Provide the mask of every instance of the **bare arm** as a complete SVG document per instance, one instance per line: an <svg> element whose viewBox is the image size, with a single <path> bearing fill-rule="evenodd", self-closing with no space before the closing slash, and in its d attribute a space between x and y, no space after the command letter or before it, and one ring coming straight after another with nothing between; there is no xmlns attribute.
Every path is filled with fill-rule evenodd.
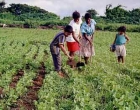
<svg viewBox="0 0 140 110"><path fill-rule="evenodd" d="M79 42L76 36L75 37L75 32L73 32L72 35L74 39L78 44Z"/></svg>
<svg viewBox="0 0 140 110"><path fill-rule="evenodd" d="M79 39L83 38L82 37L82 33L80 31L79 33Z"/></svg>
<svg viewBox="0 0 140 110"><path fill-rule="evenodd" d="M71 59L71 58L67 52L66 53L66 49L65 49L63 44L59 44L60 49L61 49L66 56L68 56L69 59Z"/></svg>
<svg viewBox="0 0 140 110"><path fill-rule="evenodd" d="M129 37L125 34L125 37L128 43L130 41Z"/></svg>
<svg viewBox="0 0 140 110"><path fill-rule="evenodd" d="M95 35L95 33L93 33L92 36L91 40L92 38L92 41Z"/></svg>

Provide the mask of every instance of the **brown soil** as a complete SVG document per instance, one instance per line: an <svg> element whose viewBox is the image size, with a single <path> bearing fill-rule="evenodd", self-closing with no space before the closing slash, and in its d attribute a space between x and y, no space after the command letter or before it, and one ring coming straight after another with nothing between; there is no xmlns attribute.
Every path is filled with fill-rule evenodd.
<svg viewBox="0 0 140 110"><path fill-rule="evenodd" d="M24 71L23 70L19 70L16 75L14 75L10 84L11 89L12 88L15 88L17 84L20 79L20 78L24 76Z"/></svg>
<svg viewBox="0 0 140 110"><path fill-rule="evenodd" d="M33 57L33 59L37 59L36 58L38 55L39 54L35 54Z"/></svg>
<svg viewBox="0 0 140 110"><path fill-rule="evenodd" d="M43 80L45 77L46 71L45 70L45 66L43 62L42 61L41 65L38 70L38 75L37 75L35 79L34 77L32 84L33 82L33 85L28 87L26 88L28 88L28 92L21 97L20 98L17 102L17 107L16 108L12 108L10 109L17 110L21 107L22 107L26 110L35 110L35 108L34 101L37 100L38 100L38 95L37 94L40 89L41 88L43 84Z"/></svg>
<svg viewBox="0 0 140 110"><path fill-rule="evenodd" d="M0 87L0 99L2 94L3 96L3 88Z"/></svg>
<svg viewBox="0 0 140 110"><path fill-rule="evenodd" d="M28 70L30 69L30 65L28 64L27 63L25 68Z"/></svg>

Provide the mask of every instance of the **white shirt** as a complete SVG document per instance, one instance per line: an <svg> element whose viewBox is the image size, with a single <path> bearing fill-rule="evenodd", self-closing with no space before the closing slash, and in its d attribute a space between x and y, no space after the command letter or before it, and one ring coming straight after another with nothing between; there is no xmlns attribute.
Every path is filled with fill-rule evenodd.
<svg viewBox="0 0 140 110"><path fill-rule="evenodd" d="M71 20L71 22L69 24L71 27L72 25L73 31L74 32L76 37L79 37L80 29L81 23L82 25L82 21L83 20L79 19L79 23L75 23L74 20ZM70 36L66 37L66 41L69 42L76 42L71 34Z"/></svg>

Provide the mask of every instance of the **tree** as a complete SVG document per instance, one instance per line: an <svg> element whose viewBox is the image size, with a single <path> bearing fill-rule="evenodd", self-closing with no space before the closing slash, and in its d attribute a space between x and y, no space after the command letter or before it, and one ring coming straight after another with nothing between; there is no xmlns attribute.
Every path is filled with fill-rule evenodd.
<svg viewBox="0 0 140 110"><path fill-rule="evenodd" d="M69 22L73 19L71 16L66 16L68 17L65 17L61 20Z"/></svg>
<svg viewBox="0 0 140 110"><path fill-rule="evenodd" d="M16 18L15 20L19 21L32 20L36 20L34 21L38 20L42 21L46 20L55 19L60 19L60 17L53 13L47 11L36 6L30 6L26 4L10 4L10 7L7 8L8 12L9 12L17 17Z"/></svg>
<svg viewBox="0 0 140 110"><path fill-rule="evenodd" d="M121 5L119 5L115 7L113 9L111 4L110 4L106 6L106 13L105 14L107 19L113 22L117 22L122 23L126 22L128 19L130 14L129 11L126 10L121 7L125 7Z"/></svg>
<svg viewBox="0 0 140 110"><path fill-rule="evenodd" d="M4 8L6 4L4 0L0 2L0 12L3 12L4 10Z"/></svg>
<svg viewBox="0 0 140 110"><path fill-rule="evenodd" d="M87 12L91 14L92 18L95 18L97 15L98 14L96 10L92 9L88 10Z"/></svg>
<svg viewBox="0 0 140 110"><path fill-rule="evenodd" d="M140 8L136 8L138 9L132 9L134 10L130 11L129 21L133 23L134 24L140 24Z"/></svg>

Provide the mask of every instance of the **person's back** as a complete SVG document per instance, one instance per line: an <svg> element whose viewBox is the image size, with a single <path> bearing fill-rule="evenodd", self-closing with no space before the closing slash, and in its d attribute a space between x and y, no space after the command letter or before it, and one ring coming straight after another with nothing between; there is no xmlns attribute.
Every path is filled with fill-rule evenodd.
<svg viewBox="0 0 140 110"><path fill-rule="evenodd" d="M116 40L115 44L118 45L122 45L126 43L126 38L124 34L121 35L119 34L116 35Z"/></svg>
<svg viewBox="0 0 140 110"><path fill-rule="evenodd" d="M115 45L116 56L118 57L118 61L120 64L120 62L124 63L125 62L124 59L125 61L126 51L126 47L125 49L126 40L128 43L129 39L128 36L126 34L126 27L124 26L122 26L118 28L118 34L116 34L115 41L114 39L113 45Z"/></svg>

